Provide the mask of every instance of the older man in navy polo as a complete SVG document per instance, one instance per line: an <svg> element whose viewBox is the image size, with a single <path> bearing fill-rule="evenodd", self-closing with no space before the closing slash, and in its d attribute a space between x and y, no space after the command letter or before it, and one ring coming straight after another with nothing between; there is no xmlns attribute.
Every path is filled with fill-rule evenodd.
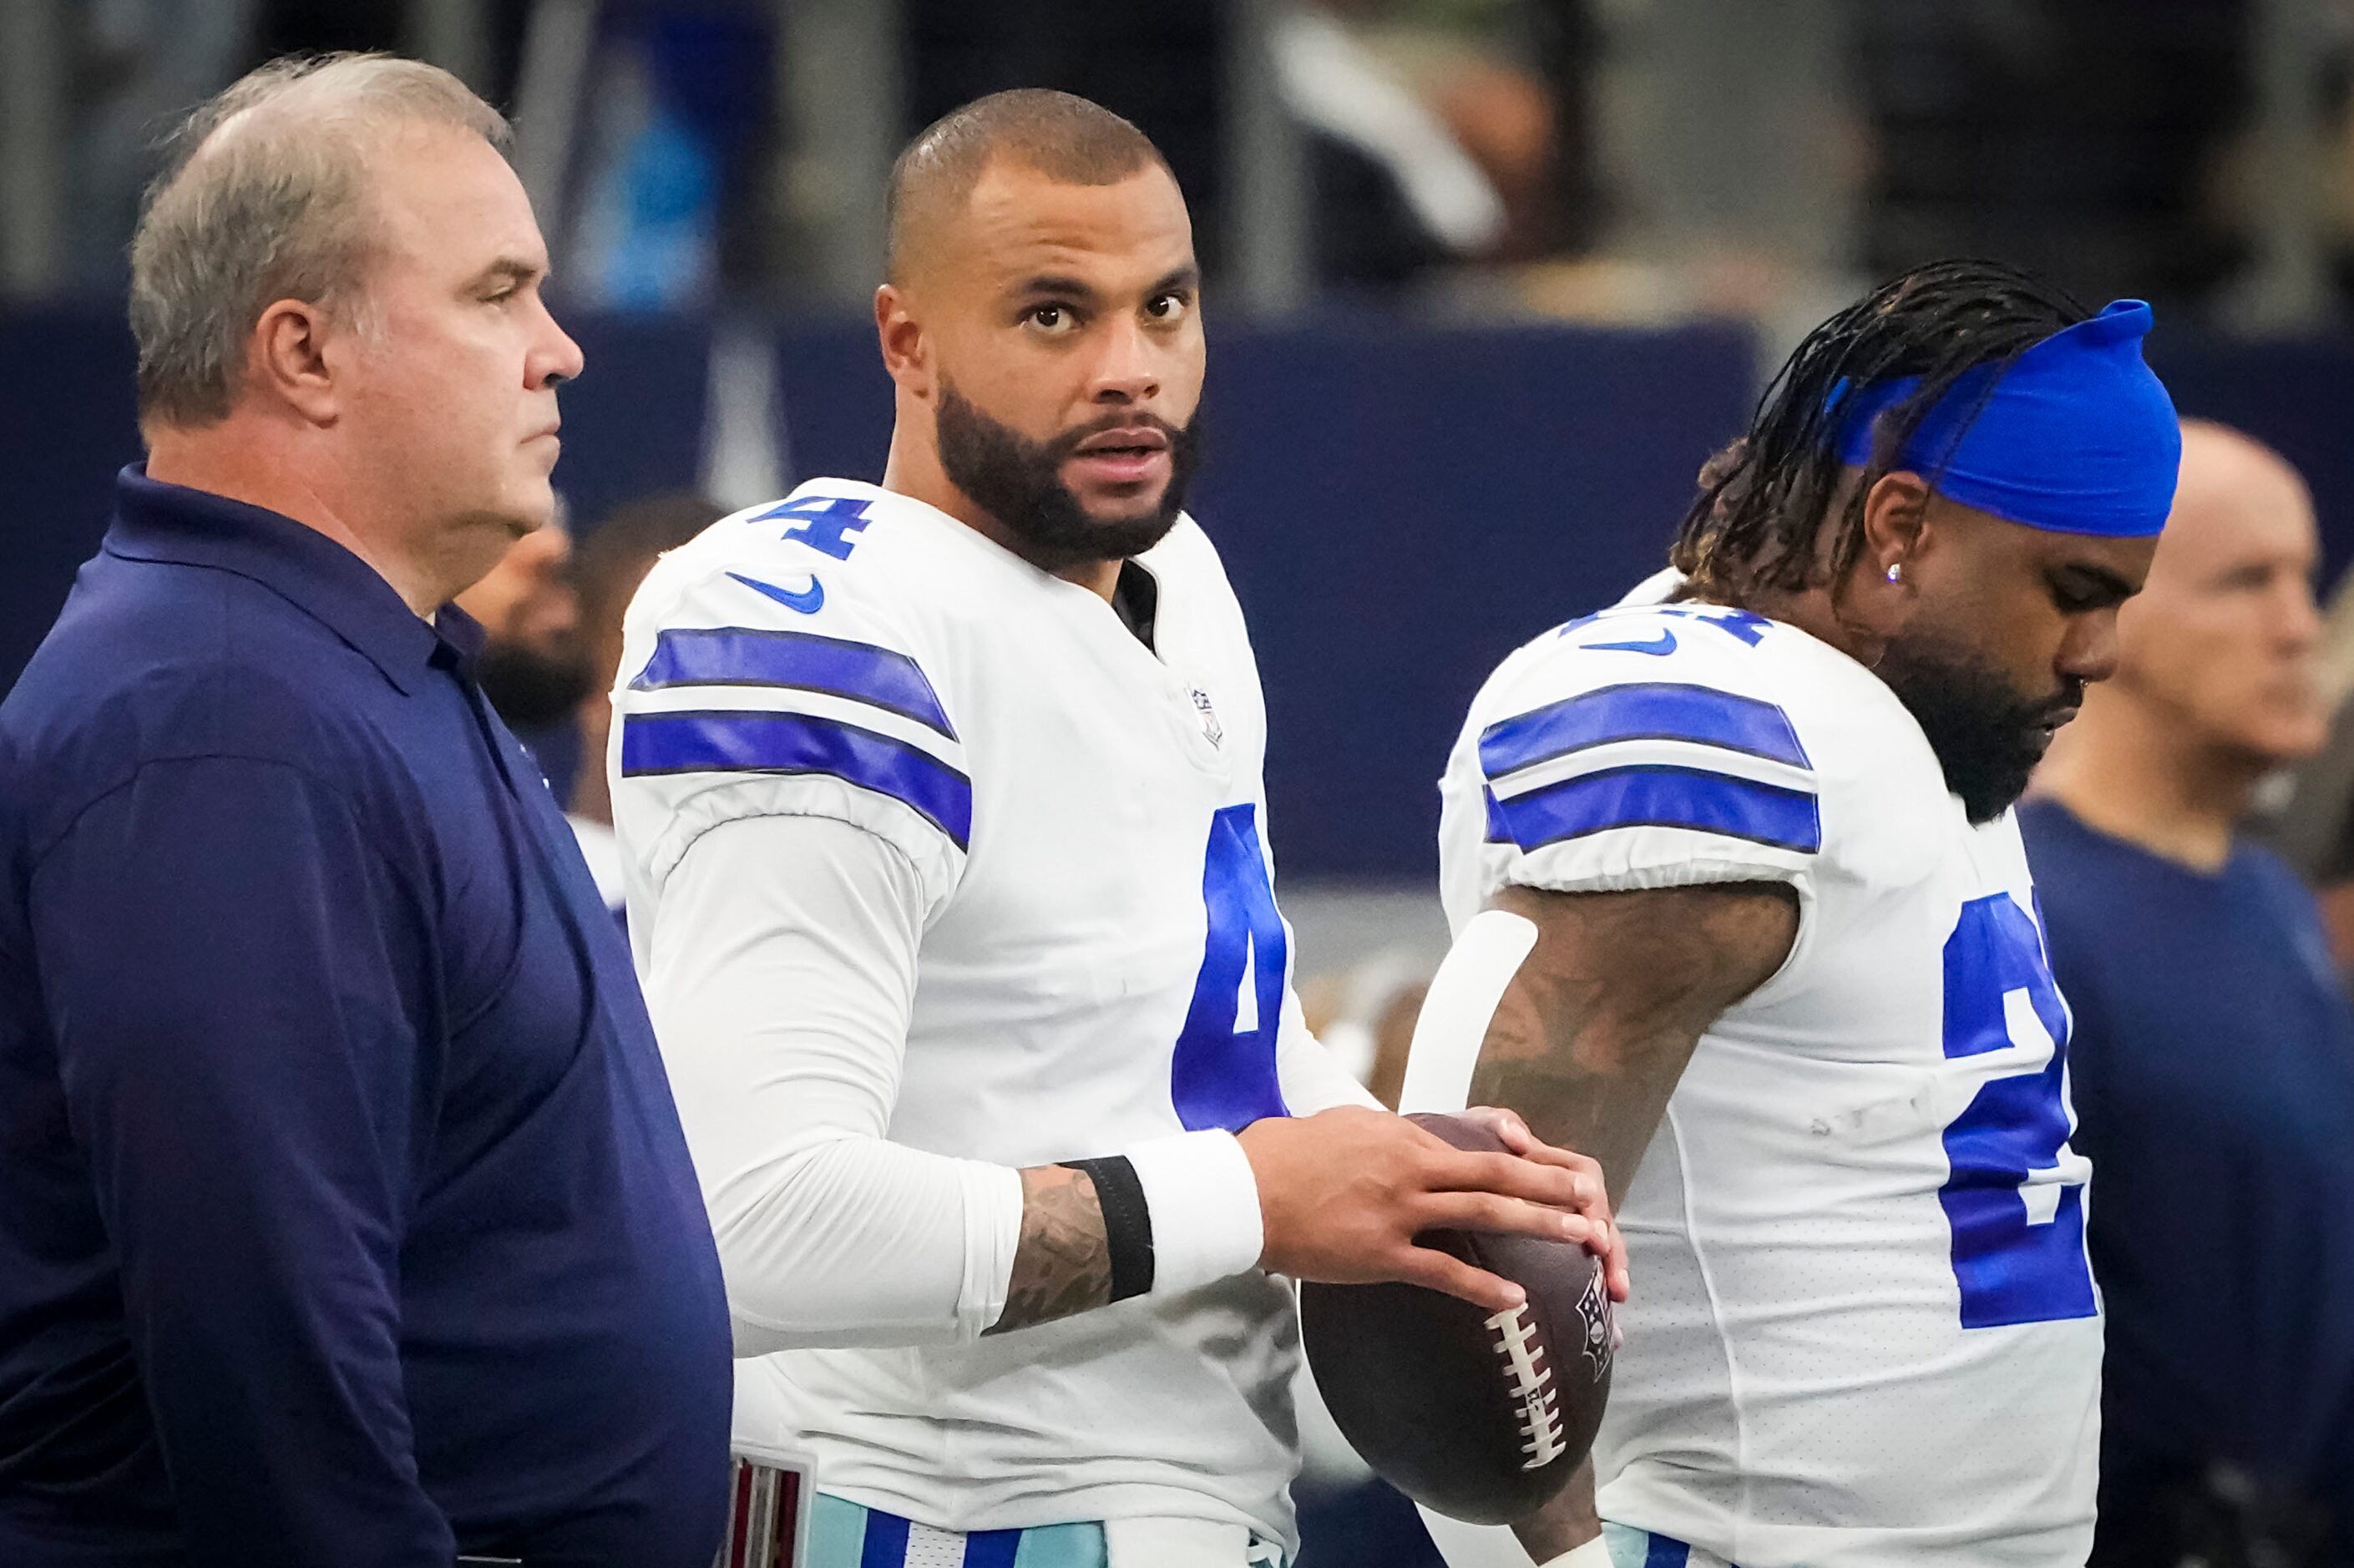
<svg viewBox="0 0 2354 1568"><path fill-rule="evenodd" d="M517 1558L532 1568L708 1568L726 1507L729 1335L715 1248L630 964L544 784L474 683L475 629L446 602L551 512L557 385L581 360L538 297L546 251L489 109L446 74L403 60L350 58L263 69L196 113L149 199L133 250L133 313L149 462L122 475L113 528L0 717L0 1556L12 1568L92 1564L447 1568L460 1552Z"/></svg>

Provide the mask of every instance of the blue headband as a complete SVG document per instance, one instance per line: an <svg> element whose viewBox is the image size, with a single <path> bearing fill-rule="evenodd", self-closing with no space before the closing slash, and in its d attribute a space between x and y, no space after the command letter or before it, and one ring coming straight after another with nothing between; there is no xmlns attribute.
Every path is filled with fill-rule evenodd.
<svg viewBox="0 0 2354 1568"><path fill-rule="evenodd" d="M2156 535L2170 510L2181 452L2179 423L2168 392L2141 357L2141 341L2153 325L2151 308L2140 301L2116 301L2094 317L2044 338L2003 367L1985 365L1964 374L1925 416L1892 466L1918 471L1951 500L2026 525L2058 532L2130 537ZM1840 421L1838 454L1850 466L1870 462L1877 418L1918 390L1916 376L1871 384L1852 398ZM1831 393L1835 409L1849 389L1844 382Z"/></svg>

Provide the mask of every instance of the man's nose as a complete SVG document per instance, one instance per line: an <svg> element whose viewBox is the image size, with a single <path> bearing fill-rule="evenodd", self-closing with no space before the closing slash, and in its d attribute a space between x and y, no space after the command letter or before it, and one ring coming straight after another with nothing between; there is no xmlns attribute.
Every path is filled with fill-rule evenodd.
<svg viewBox="0 0 2354 1568"><path fill-rule="evenodd" d="M1156 397L1161 388L1162 349L1135 319L1124 316L1107 326L1100 355L1095 366L1090 389L1091 401L1114 403L1142 403Z"/></svg>
<svg viewBox="0 0 2354 1568"><path fill-rule="evenodd" d="M2308 581L2300 575L2285 575L2273 620L2277 637L2293 656L2309 654L2321 641L2323 627L2321 614Z"/></svg>
<svg viewBox="0 0 2354 1568"><path fill-rule="evenodd" d="M2117 609L2112 607L2086 614L2073 622L2063 639L2054 670L2064 678L2089 683L2108 680L2115 672L2118 662Z"/></svg>
<svg viewBox="0 0 2354 1568"><path fill-rule="evenodd" d="M585 355L578 343L566 333L543 305L542 312L545 318L545 332L527 367L527 385L534 390L560 382L577 378L584 368Z"/></svg>

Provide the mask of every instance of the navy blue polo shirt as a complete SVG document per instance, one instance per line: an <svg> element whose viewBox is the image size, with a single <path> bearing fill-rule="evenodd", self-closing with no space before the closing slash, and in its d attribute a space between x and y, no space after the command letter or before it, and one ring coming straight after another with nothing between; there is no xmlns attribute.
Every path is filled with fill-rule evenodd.
<svg viewBox="0 0 2354 1568"><path fill-rule="evenodd" d="M2087 1242L2106 1310L2100 1561L2142 1530L2162 1527L2177 1499L2221 1462L2338 1510L2333 1563L2354 1563L2354 1014L2331 962L2313 898L2275 854L2243 839L2219 873L2201 873L2090 828L2055 800L2028 802L2020 816L2046 923L2053 972L2074 1016L2068 1066L2079 1123L2073 1144L2093 1161Z"/></svg>
<svg viewBox="0 0 2354 1568"><path fill-rule="evenodd" d="M730 1335L716 1249L629 958L543 782L472 682L478 630L454 609L427 624L366 563L319 533L274 514L125 471L112 529L0 714L0 1562L17 1568L90 1564L445 1568L460 1550L584 1568L709 1568L722 1523L730 1397Z"/></svg>

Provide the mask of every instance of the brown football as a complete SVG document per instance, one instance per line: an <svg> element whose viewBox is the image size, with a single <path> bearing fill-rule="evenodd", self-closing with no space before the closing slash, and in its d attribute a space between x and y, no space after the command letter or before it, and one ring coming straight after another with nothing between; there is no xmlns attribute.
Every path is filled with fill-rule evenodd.
<svg viewBox="0 0 2354 1568"><path fill-rule="evenodd" d="M1578 1245L1513 1235L1444 1229L1417 1238L1521 1285L1528 1297L1522 1308L1492 1315L1458 1298L1413 1285L1301 1285L1300 1302L1306 1356L1337 1425L1375 1472L1415 1499L1442 1514L1475 1523L1501 1523L1525 1516L1552 1499L1585 1458L1606 1407L1614 1340L1612 1308L1599 1259ZM1461 1118L1424 1113L1411 1118L1458 1148L1479 1151L1502 1150L1493 1134Z"/></svg>

